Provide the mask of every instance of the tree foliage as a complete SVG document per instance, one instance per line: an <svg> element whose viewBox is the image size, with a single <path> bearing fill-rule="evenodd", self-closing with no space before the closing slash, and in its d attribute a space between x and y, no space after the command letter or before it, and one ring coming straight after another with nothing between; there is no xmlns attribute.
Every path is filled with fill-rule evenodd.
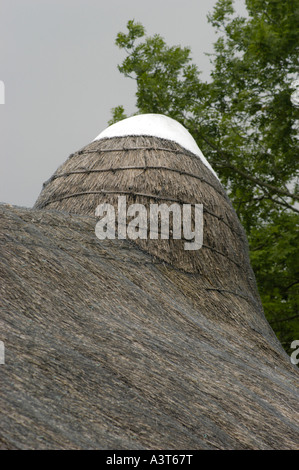
<svg viewBox="0 0 299 470"><path fill-rule="evenodd" d="M212 69L210 81L201 81L199 68L192 62L190 47L168 46L160 35L147 36L143 25L132 20L127 23L127 33L118 33L115 43L127 53L118 70L125 76L134 79L137 85L136 100L137 113L161 113L176 119L188 129L218 174L230 197L249 239L252 264L255 272L266 315L275 332L288 352L291 341L299 338L298 286L299 282L298 225L299 200L298 187L298 107L294 106L290 98L293 91L292 84L298 73L299 13L298 0L246 0L248 16L244 18L236 14L232 0L218 0L208 19L219 35L210 58ZM126 117L124 107L115 107L110 124Z"/></svg>

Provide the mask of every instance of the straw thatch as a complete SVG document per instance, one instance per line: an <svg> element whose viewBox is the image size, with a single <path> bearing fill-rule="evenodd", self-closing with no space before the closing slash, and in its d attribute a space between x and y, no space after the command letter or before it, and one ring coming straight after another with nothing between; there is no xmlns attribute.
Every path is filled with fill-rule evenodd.
<svg viewBox="0 0 299 470"><path fill-rule="evenodd" d="M108 202L117 208L117 196L126 195L128 204L141 203L147 207L152 203L193 203L202 203L204 211L204 245L202 250L187 252L184 248L184 240L136 240L138 246L155 256L176 267L185 271L199 273L206 278L211 287L233 290L237 287L240 294L253 296L259 302L254 280L249 262L246 237L226 193L217 179L199 158L184 149L177 143L150 136L132 136L106 139L95 141L71 156L55 173L45 185L34 207L63 210L78 214L94 215L98 204Z"/></svg>
<svg viewBox="0 0 299 470"><path fill-rule="evenodd" d="M201 162L176 144L149 137L110 139L94 142L68 159L45 186L33 210L1 205L0 284L6 363L0 367L2 378L1 396L3 400L0 439L3 448L90 449L299 449L298 371L280 345L264 316L249 261L246 238L231 205L217 180ZM204 247L197 253L184 252L178 240L165 240L163 246L154 240L98 240L94 231L96 220L94 213L96 206L103 201L115 203L115 195L127 191L129 200L145 202L160 197L204 204Z"/></svg>

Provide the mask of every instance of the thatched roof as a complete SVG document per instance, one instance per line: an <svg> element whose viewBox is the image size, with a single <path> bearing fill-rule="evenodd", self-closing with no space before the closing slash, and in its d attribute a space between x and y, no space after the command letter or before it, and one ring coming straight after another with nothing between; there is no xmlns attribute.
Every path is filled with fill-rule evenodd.
<svg viewBox="0 0 299 470"><path fill-rule="evenodd" d="M212 287L221 281L227 287L238 284L241 291L253 290L257 296L252 274L247 255L247 241L242 227L223 188L217 179L199 158L176 143L159 138L147 136L131 136L106 139L95 141L71 156L67 160L46 183L35 205L36 208L55 209L77 214L94 215L97 205L108 201L116 207L118 195L126 195L128 204L141 203L148 207L150 203L204 203L204 249L194 253L185 251L183 247L184 240L137 240L136 243L143 249L185 271L207 273L207 266Z"/></svg>
<svg viewBox="0 0 299 470"><path fill-rule="evenodd" d="M1 205L0 284L6 364L0 367L2 378L1 394L3 399L0 440L3 448L92 449L294 449L299 448L298 371L282 348L264 316L249 261L246 237L226 195L217 179L200 161L177 144L152 137L103 139L90 144L67 160L45 186L33 210ZM205 232L203 248L185 259L180 240L165 240L162 247L153 240L98 240L95 234L95 206L108 197L112 204L121 190L133 201L147 201L161 197L204 203Z"/></svg>

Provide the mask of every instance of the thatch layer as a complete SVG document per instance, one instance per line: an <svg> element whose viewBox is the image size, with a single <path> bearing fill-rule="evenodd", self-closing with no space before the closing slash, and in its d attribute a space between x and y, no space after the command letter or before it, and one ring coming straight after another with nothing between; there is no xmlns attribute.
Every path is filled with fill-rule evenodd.
<svg viewBox="0 0 299 470"><path fill-rule="evenodd" d="M252 290L242 295L222 290L200 274L184 272L141 250L130 241L99 241L94 234L95 218L50 210L31 210L2 205L0 243L0 296L2 329L1 338L5 344L5 365L0 365L1 381L1 401L0 440L2 448L15 449L298 449L299 436L298 389L298 371L283 350L258 307Z"/></svg>

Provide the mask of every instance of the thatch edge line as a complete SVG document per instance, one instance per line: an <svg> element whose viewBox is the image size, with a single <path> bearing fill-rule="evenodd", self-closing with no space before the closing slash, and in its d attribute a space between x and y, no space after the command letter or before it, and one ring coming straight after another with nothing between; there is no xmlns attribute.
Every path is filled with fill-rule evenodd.
<svg viewBox="0 0 299 470"><path fill-rule="evenodd" d="M67 177L71 175L109 172L111 171L113 173L117 171L136 170L144 170L142 171L151 170L161 170L174 172L182 175L190 177L195 178L207 184L213 188L226 202L227 198L223 190L221 191L217 188L211 183L204 178L198 175L181 170L167 167L165 166L143 166L134 166L120 167L97 169L75 170L53 175L45 182L43 184L43 188L56 179L63 177ZM100 153L101 151L92 152L87 153Z"/></svg>
<svg viewBox="0 0 299 470"><path fill-rule="evenodd" d="M134 191L118 190L102 190L98 191L85 191L66 195L56 198L50 199L39 205L39 209L43 208L50 204L74 197L77 197L85 195L108 194L121 194L135 196L145 197L150 199L159 200L164 200L169 201L176 202L180 204L196 204L191 202L164 196L133 192ZM223 217L216 214L203 207L203 211L214 217L225 224L230 230L238 235L238 236L243 237L242 233L235 230L225 221Z"/></svg>
<svg viewBox="0 0 299 470"><path fill-rule="evenodd" d="M126 135L106 137L104 137L99 139L95 139L91 142L97 142L109 140L113 139L115 140L123 138L146 137L152 137L160 139L162 141L166 142L170 142L175 145L180 147L183 151L184 154L188 154L197 159L201 161L208 170L213 174L215 178L219 181L219 179L214 170L207 160L207 163L202 159L200 155L198 155L185 147L178 142L174 140L163 137L157 136L150 134L128 134ZM153 146L153 150L159 150L158 148L154 147ZM163 149L163 151L170 151L170 149ZM131 150L130 148L127 150ZM210 165L210 168L209 167L208 165Z"/></svg>

